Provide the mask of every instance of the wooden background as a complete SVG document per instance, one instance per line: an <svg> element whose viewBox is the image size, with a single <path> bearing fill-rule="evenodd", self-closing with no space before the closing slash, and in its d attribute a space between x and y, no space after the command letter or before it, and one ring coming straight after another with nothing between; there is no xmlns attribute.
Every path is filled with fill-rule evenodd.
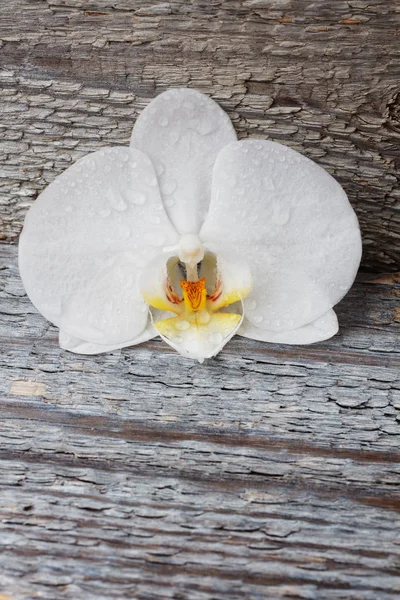
<svg viewBox="0 0 400 600"><path fill-rule="evenodd" d="M395 0L274 0L225 0L156 2L141 0L4 0L0 5L0 237L0 407L0 600L65 599L195 600L292 599L392 600L400 596L400 425L399 274L400 222L398 208L399 75L398 4ZM152 97L171 86L192 86L214 97L230 115L240 136L269 138L288 144L325 166L343 185L359 217L364 241L363 273L338 310L342 331L332 340L304 348L264 344L236 337L217 358L200 365L180 357L158 340L98 357L78 356L59 350L56 329L43 320L26 297L17 272L15 244L27 209L40 191L77 158L102 146L127 143L135 118Z"/></svg>

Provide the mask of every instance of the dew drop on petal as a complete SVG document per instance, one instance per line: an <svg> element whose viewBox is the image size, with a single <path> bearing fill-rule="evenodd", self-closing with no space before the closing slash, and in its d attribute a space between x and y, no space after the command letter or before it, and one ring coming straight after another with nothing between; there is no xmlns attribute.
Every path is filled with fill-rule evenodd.
<svg viewBox="0 0 400 600"><path fill-rule="evenodd" d="M177 184L175 180L168 180L170 181L166 181L161 187L161 190L164 195L169 195L173 193L176 189L177 188Z"/></svg>
<svg viewBox="0 0 400 600"><path fill-rule="evenodd" d="M159 177L160 176L164 173L165 169L164 165L160 162L155 166L156 173Z"/></svg>
<svg viewBox="0 0 400 600"><path fill-rule="evenodd" d="M165 206L169 208L175 205L175 200L172 198L166 198L164 202Z"/></svg>
<svg viewBox="0 0 400 600"><path fill-rule="evenodd" d="M146 194L142 192L138 192L136 193L135 193L132 199L133 204L138 205L143 205L146 201Z"/></svg>
<svg viewBox="0 0 400 600"><path fill-rule="evenodd" d="M264 320L263 316L259 315L255 315L253 318L253 321L256 323L260 323Z"/></svg>
<svg viewBox="0 0 400 600"><path fill-rule="evenodd" d="M197 316L197 320L198 324L203 325L205 325L209 323L211 318L210 314L205 310L202 310L198 312Z"/></svg>
<svg viewBox="0 0 400 600"><path fill-rule="evenodd" d="M248 300L246 303L246 307L250 310L254 310L257 306L257 302L254 300Z"/></svg>
<svg viewBox="0 0 400 600"><path fill-rule="evenodd" d="M165 116L163 116L159 118L158 122L160 126L164 127L168 126L169 122L167 117Z"/></svg>
<svg viewBox="0 0 400 600"><path fill-rule="evenodd" d="M145 183L150 186L154 188L157 184L157 178L154 176L156 175L150 174L152 175L147 175L145 178Z"/></svg>
<svg viewBox="0 0 400 600"><path fill-rule="evenodd" d="M119 212L121 212L127 209L127 204L119 193L111 189L109 189L107 193L107 199L109 200L111 207L115 210Z"/></svg>
<svg viewBox="0 0 400 600"><path fill-rule="evenodd" d="M181 331L185 331L189 329L190 328L190 324L189 321L185 320L178 320L175 325L176 329L180 330Z"/></svg>
<svg viewBox="0 0 400 600"><path fill-rule="evenodd" d="M103 218L107 218L111 213L110 209L107 208L105 209L100 210L99 215Z"/></svg>

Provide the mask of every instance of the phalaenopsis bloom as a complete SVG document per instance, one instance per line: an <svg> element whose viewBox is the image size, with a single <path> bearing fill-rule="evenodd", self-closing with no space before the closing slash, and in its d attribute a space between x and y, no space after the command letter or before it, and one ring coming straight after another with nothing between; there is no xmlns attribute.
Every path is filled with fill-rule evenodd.
<svg viewBox="0 0 400 600"><path fill-rule="evenodd" d="M217 354L234 334L274 343L307 344L326 339L338 332L338 321L332 308L352 286L362 254L358 221L341 186L321 167L292 149L271 141L256 139L238 141L228 116L213 100L192 89L173 89L158 96L143 110L134 127L130 147L105 148L81 159L54 180L37 199L27 215L19 247L20 272L29 297L43 315L60 328L60 347L73 352L94 354L137 344L159 335L182 355L202 361Z"/></svg>

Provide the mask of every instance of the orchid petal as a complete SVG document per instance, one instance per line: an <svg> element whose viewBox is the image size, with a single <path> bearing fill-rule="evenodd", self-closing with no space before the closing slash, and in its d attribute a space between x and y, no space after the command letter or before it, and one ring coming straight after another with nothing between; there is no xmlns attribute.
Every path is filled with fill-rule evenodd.
<svg viewBox="0 0 400 600"><path fill-rule="evenodd" d="M337 318L334 311L332 309L314 321L297 329L279 332L262 329L251 324L249 320L245 318L242 325L238 331L238 335L249 338L265 342L285 344L292 344L301 345L310 344L328 339L336 334L339 328Z"/></svg>
<svg viewBox="0 0 400 600"><path fill-rule="evenodd" d="M200 233L204 245L216 243L223 238L227 248L240 248L241 254L249 263L253 276L253 290L244 301L245 314L250 323L259 328L279 332L297 329L314 321L329 311L345 294L353 283L361 257L361 242L358 221L340 185L321 167L293 150L273 142L256 140L236 142L223 149L218 156L214 169L212 196L209 213Z"/></svg>
<svg viewBox="0 0 400 600"><path fill-rule="evenodd" d="M27 215L19 247L19 267L26 291L33 303L43 315L66 333L91 343L109 346L128 343L142 333L147 324L148 310L139 290L138 277L145 264L159 253L163 245L177 244L178 236L165 213L157 185L157 181L151 161L138 150L118 147L99 151L81 159L62 174L39 196Z"/></svg>
<svg viewBox="0 0 400 600"><path fill-rule="evenodd" d="M161 192L167 213L178 231L183 234L198 232L208 209L211 193L212 168L218 153L224 146L236 140L236 135L230 120L226 113L210 98L194 90L186 89L173 89L159 95L146 107L138 118L132 133L131 146L137 148L150 157L155 167L159 180Z"/></svg>
<svg viewBox="0 0 400 600"><path fill-rule="evenodd" d="M123 348L140 344L158 336L158 333L150 322L143 332L138 336L132 340L118 344L112 345L107 345L95 344L68 334L62 330L59 331L59 344L62 349L78 354L92 355L109 352Z"/></svg>

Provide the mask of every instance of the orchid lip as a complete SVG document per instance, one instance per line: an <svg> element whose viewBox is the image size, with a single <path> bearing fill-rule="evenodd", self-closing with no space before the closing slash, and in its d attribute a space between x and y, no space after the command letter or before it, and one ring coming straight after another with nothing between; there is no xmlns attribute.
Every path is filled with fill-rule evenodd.
<svg viewBox="0 0 400 600"><path fill-rule="evenodd" d="M228 281L224 280L224 274L218 271L218 257L202 247L202 260L194 266L181 262L182 252L177 256L171 256L167 262L161 257L152 265L148 265L146 276L142 281L142 291L144 299L150 306L153 326L165 341L185 356L197 359L201 362L205 359L215 355L237 331L243 320L243 299L249 291L247 272L245 277L246 288L232 289ZM157 317L153 316L152 308L158 311ZM186 278L179 278L183 272ZM187 249L187 244L180 245Z"/></svg>

